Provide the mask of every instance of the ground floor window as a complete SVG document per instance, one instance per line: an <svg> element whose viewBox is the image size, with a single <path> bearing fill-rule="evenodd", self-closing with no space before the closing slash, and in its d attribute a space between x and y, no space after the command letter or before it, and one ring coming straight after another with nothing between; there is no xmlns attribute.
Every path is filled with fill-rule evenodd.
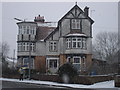
<svg viewBox="0 0 120 90"><path fill-rule="evenodd" d="M31 58L30 62L29 59L30 58L23 58L23 65L27 66L28 68L29 66L29 62L30 64L30 68L33 69L34 69L34 58Z"/></svg>
<svg viewBox="0 0 120 90"><path fill-rule="evenodd" d="M50 60L49 63L49 67L52 68L57 68L57 60Z"/></svg>
<svg viewBox="0 0 120 90"><path fill-rule="evenodd" d="M78 70L81 71L81 70L85 70L86 64L86 57L84 56L77 56L69 55L67 58L67 62L72 62L74 67Z"/></svg>
<svg viewBox="0 0 120 90"><path fill-rule="evenodd" d="M48 58L47 60L47 64L48 68L58 68L58 60L60 59L56 58Z"/></svg>
<svg viewBox="0 0 120 90"><path fill-rule="evenodd" d="M81 57L73 57L73 63L74 67L78 70L81 70Z"/></svg>

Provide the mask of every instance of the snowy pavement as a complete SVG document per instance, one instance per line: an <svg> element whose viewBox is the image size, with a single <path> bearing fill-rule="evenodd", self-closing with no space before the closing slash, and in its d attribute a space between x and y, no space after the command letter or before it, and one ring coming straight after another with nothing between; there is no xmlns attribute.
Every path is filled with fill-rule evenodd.
<svg viewBox="0 0 120 90"><path fill-rule="evenodd" d="M108 81L92 84L94 85L89 85L75 84L65 84L54 82L45 81L31 80L26 80L20 81L17 79L12 79L4 78L0 78L0 80L5 81L19 82L28 83L34 84L47 85L56 86L63 87L76 88L115 88L120 90L120 88L118 88L114 87L114 80L110 81Z"/></svg>

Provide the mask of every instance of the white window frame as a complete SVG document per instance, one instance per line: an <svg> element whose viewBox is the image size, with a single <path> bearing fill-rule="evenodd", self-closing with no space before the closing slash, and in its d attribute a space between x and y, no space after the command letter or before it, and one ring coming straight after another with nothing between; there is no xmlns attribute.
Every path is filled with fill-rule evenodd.
<svg viewBox="0 0 120 90"><path fill-rule="evenodd" d="M74 56L73 59L73 65L80 65L80 70L78 71L81 71L81 57L79 56ZM80 63L74 63L74 59L76 58L79 58L80 59Z"/></svg>
<svg viewBox="0 0 120 90"><path fill-rule="evenodd" d="M77 38L75 37L73 38L72 39L72 48L78 48L77 47ZM74 46L74 42L76 44L75 47ZM76 41L73 40L74 38L75 40Z"/></svg>
<svg viewBox="0 0 120 90"><path fill-rule="evenodd" d="M67 49L70 49L71 47L71 38L67 38L66 43L67 45Z"/></svg>
<svg viewBox="0 0 120 90"><path fill-rule="evenodd" d="M52 52L52 51L56 52L58 49L57 44L58 46L57 41L50 41L49 44L49 51Z"/></svg>
<svg viewBox="0 0 120 90"><path fill-rule="evenodd" d="M81 65L81 57L79 56L74 56L73 59L73 64L80 64ZM80 63L74 63L74 59L76 58L79 58L80 62Z"/></svg>
<svg viewBox="0 0 120 90"><path fill-rule="evenodd" d="M35 44L33 43L31 43L31 51L34 51L35 47Z"/></svg>
<svg viewBox="0 0 120 90"><path fill-rule="evenodd" d="M67 62L71 62L71 57L67 57Z"/></svg>
<svg viewBox="0 0 120 90"><path fill-rule="evenodd" d="M80 24L81 20L79 19L72 19L71 22L71 29L81 29Z"/></svg>
<svg viewBox="0 0 120 90"><path fill-rule="evenodd" d="M82 47L82 38L77 38L77 44L77 48L83 48ZM80 47L78 45L79 43L80 45ZM79 39L80 39L80 40L79 41Z"/></svg>
<svg viewBox="0 0 120 90"><path fill-rule="evenodd" d="M46 64L49 70L50 67L51 69L50 64L50 60L57 60L57 65L56 69L58 69L59 65L59 58L49 58L45 59L47 60ZM53 66L52 68L54 68Z"/></svg>
<svg viewBox="0 0 120 90"><path fill-rule="evenodd" d="M26 51L29 51L29 43L26 43Z"/></svg>

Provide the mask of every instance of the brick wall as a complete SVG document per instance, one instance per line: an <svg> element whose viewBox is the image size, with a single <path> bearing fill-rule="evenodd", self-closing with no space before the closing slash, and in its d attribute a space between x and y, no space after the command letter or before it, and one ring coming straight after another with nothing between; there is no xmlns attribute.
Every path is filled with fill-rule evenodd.
<svg viewBox="0 0 120 90"><path fill-rule="evenodd" d="M65 62L66 64L66 55L61 54L60 57L60 66L64 64Z"/></svg>
<svg viewBox="0 0 120 90"><path fill-rule="evenodd" d="M45 56L36 56L35 59L35 63L34 61L35 66L34 64L36 70L42 72L42 73L46 72L46 63Z"/></svg>

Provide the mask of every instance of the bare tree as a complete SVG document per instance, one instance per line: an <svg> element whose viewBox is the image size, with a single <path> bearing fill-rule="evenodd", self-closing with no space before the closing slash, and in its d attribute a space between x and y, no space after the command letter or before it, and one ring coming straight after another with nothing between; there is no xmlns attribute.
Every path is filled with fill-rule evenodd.
<svg viewBox="0 0 120 90"><path fill-rule="evenodd" d="M102 32L98 34L97 35L95 39L95 41L93 45L93 57L101 60L106 60L107 62L110 66L111 68L111 64L112 65L118 62L118 56L117 58L118 54L117 56L118 50L118 33L116 32Z"/></svg>
<svg viewBox="0 0 120 90"><path fill-rule="evenodd" d="M10 49L8 43L6 42L2 42L0 45L0 54L2 58L6 58L8 55Z"/></svg>
<svg viewBox="0 0 120 90"><path fill-rule="evenodd" d="M10 48L9 50L9 46L7 42L2 42L4 43L0 43L0 60L2 63L2 69L3 73L5 71L7 71L8 67L8 62L6 60L6 56L7 58Z"/></svg>
<svg viewBox="0 0 120 90"><path fill-rule="evenodd" d="M93 53L95 54L95 58L96 57L103 60L108 60L113 59L109 57L116 55L114 54L117 54L118 50L118 36L117 32L102 32L98 34L97 35L95 41L95 43L93 45Z"/></svg>

